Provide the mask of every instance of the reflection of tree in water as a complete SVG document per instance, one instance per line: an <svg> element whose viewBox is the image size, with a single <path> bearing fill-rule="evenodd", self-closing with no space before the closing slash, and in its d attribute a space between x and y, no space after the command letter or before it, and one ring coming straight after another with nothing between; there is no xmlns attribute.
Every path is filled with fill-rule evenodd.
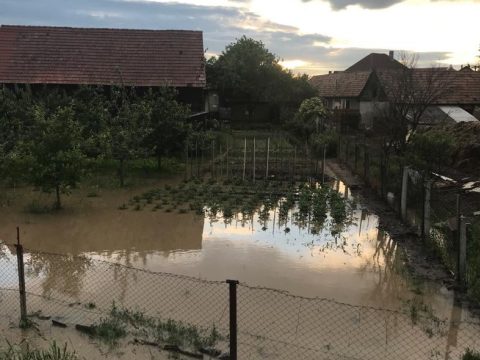
<svg viewBox="0 0 480 360"><path fill-rule="evenodd" d="M375 242L375 250L371 258L367 258L365 263L361 270L366 273L372 271L378 275L376 283L371 295L371 299L379 300L386 303L390 303L399 300L405 293L407 284L405 280L401 275L405 267L401 254L396 242L387 234L381 230L377 230L377 238Z"/></svg>
<svg viewBox="0 0 480 360"><path fill-rule="evenodd" d="M87 272L92 265L90 259L83 257L77 257L66 255L55 255L43 253L29 253L25 263L26 267L26 275L28 279L27 283L36 286L37 281L41 281L40 285L41 287L43 296L51 296L54 291L71 297L78 298L82 290L83 285L83 281Z"/></svg>

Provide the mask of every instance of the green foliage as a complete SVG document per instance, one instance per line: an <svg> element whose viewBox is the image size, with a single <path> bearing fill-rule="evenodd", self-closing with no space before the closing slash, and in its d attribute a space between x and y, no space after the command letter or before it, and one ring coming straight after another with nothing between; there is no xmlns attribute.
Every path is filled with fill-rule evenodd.
<svg viewBox="0 0 480 360"><path fill-rule="evenodd" d="M22 148L23 152L22 156L29 160L29 177L33 183L48 192L55 189L57 197L55 207L61 209L60 192L65 192L76 186L83 172L86 158L81 149L82 139L80 125L75 119L75 114L72 106L66 106L55 109L49 109L43 103L34 107L35 124L29 140Z"/></svg>
<svg viewBox="0 0 480 360"><path fill-rule="evenodd" d="M467 349L464 355L463 355L461 360L480 360L480 353L476 351L469 349Z"/></svg>
<svg viewBox="0 0 480 360"><path fill-rule="evenodd" d="M448 133L439 131L435 132L416 133L408 143L406 155L407 161L413 166L418 169L429 171L438 171L451 164L453 151L454 147L454 143L451 137Z"/></svg>
<svg viewBox="0 0 480 360"><path fill-rule="evenodd" d="M0 351L0 359L5 360L77 360L78 358L75 352L70 352L67 348L67 343L62 347L58 346L54 340L49 348L45 350L31 349L27 342L26 348L25 346L8 344L8 349L5 351Z"/></svg>
<svg viewBox="0 0 480 360"><path fill-rule="evenodd" d="M290 72L283 69L279 63L279 59L265 47L262 42L243 36L235 42L228 45L219 57L209 59L206 64L207 78L211 87L218 89L221 97L228 102L235 103L243 102L247 104L250 120L254 119L254 104L260 102L268 102L271 106L272 114L277 120L281 118L285 108L291 105L298 106L302 100L315 94L315 90L310 86L307 75L296 77Z"/></svg>

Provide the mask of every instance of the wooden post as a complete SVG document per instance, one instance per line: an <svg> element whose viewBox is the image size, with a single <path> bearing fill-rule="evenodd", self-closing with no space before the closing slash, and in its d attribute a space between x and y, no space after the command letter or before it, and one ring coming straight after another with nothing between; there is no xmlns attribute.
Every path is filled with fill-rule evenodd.
<svg viewBox="0 0 480 360"><path fill-rule="evenodd" d="M17 244L15 245L16 249L17 257L18 272L19 284L20 306L20 312L21 316L20 321L20 327L22 328L27 326L28 322L27 316L26 297L25 284L24 263L23 252L23 247L20 243L20 234L19 227L17 227Z"/></svg>
<svg viewBox="0 0 480 360"><path fill-rule="evenodd" d="M401 193L401 217L403 221L406 221L407 217L407 201L408 181L409 170L408 166L405 166L403 170L402 184Z"/></svg>
<svg viewBox="0 0 480 360"><path fill-rule="evenodd" d="M254 183L255 181L255 176L256 158L256 149L255 136L253 139L253 162L252 177Z"/></svg>
<svg viewBox="0 0 480 360"><path fill-rule="evenodd" d="M242 180L245 181L246 164L246 155L247 141L245 136L244 145L244 151L243 168L243 175Z"/></svg>
<svg viewBox="0 0 480 360"><path fill-rule="evenodd" d="M326 155L327 145L325 144L323 148L323 153L322 170L322 184L326 183L325 182L325 171Z"/></svg>
<svg viewBox="0 0 480 360"><path fill-rule="evenodd" d="M466 288L466 271L467 249L466 251L467 245L467 232L466 234L467 225L465 217L461 215L460 222L459 235L460 242L459 240L458 257L458 276L457 276L460 287L463 292Z"/></svg>
<svg viewBox="0 0 480 360"><path fill-rule="evenodd" d="M293 181L295 181L296 175L296 169L297 165L296 167L297 153L297 148L295 145L294 150L294 155L293 172Z"/></svg>
<svg viewBox="0 0 480 360"><path fill-rule="evenodd" d="M212 173L212 178L216 177L215 176L215 140L212 140L212 165L211 169Z"/></svg>
<svg viewBox="0 0 480 360"><path fill-rule="evenodd" d="M267 147L266 164L266 180L268 180L269 164L269 156L270 142L270 138L268 138L267 141Z"/></svg>
<svg viewBox="0 0 480 360"><path fill-rule="evenodd" d="M355 172L357 172L358 166L358 146L359 145L355 144L354 157L354 168Z"/></svg>
<svg viewBox="0 0 480 360"><path fill-rule="evenodd" d="M431 211L431 184L432 184L431 180L426 180L424 184L424 201L423 224L423 229L422 233L423 241L425 242L429 237L431 225L430 219Z"/></svg>
<svg viewBox="0 0 480 360"><path fill-rule="evenodd" d="M226 175L228 180L229 178L229 143L227 138L227 142L226 159L226 163L227 161L226 168Z"/></svg>

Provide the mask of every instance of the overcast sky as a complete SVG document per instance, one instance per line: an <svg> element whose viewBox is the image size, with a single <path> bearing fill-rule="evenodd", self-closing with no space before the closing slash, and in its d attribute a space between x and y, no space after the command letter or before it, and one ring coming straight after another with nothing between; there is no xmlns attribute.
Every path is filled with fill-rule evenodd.
<svg viewBox="0 0 480 360"><path fill-rule="evenodd" d="M230 43L244 34L263 41L270 50L283 60L283 64L297 72L306 72L312 75L325 73L331 70L342 70L371 52L410 51L420 52L419 65L443 64L456 66L469 63L477 63L480 44L480 0L292 0L166 0L0 0L0 24L7 24L160 29L182 29L203 30L207 56L218 54Z"/></svg>

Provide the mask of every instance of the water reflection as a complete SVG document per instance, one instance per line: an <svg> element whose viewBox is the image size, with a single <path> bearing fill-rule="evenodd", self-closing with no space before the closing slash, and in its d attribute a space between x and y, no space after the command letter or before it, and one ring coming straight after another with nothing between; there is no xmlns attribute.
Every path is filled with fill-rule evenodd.
<svg viewBox="0 0 480 360"><path fill-rule="evenodd" d="M5 212L5 216L0 216L0 232L20 223L25 247L46 252L69 254L73 256L62 257L33 253L27 259L28 270L27 275L43 295L48 296L59 292L76 299L86 289L93 293L102 292L102 286L109 286L95 276L95 268L87 258L105 260L154 271L170 272L214 280L238 279L249 284L283 289L301 295L330 298L349 303L397 308L414 295L403 273L402 249L386 234L378 230L378 217L357 203L344 183L338 182L331 187L336 190L328 196L350 199L343 216L339 207L336 217L332 215L332 205L326 208L318 207L307 213L299 211L302 205L302 198L296 199L293 204L285 198L262 205L254 211L242 211L223 214L217 209L203 217L191 213L183 214L158 211L116 211L119 200L115 194L104 194L101 199L93 199L80 210L70 213L36 216L23 213ZM128 297L128 289L135 289L137 282L136 274L117 267L113 269L113 282L123 298ZM442 296L434 284L421 291L424 295L440 298L436 303L451 304L451 295Z"/></svg>

